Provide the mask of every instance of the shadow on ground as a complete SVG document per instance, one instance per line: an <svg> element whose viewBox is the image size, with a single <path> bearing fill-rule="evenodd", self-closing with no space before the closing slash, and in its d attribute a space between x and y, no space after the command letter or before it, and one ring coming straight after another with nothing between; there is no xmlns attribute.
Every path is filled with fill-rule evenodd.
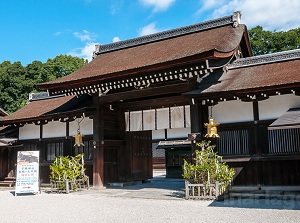
<svg viewBox="0 0 300 223"><path fill-rule="evenodd" d="M113 187L111 186L106 188L105 191L106 193L110 193L114 196L122 195L128 197L140 197L152 199L153 198L161 199L184 198L184 183L183 179L171 178L166 178L164 174L156 176L144 183L140 182L130 186L118 187Z"/></svg>
<svg viewBox="0 0 300 223"><path fill-rule="evenodd" d="M292 200L268 199L250 199L241 198L237 199L226 199L223 201L214 201L208 206L211 207L223 207L240 208L244 208L263 209L267 209L288 210L300 210L300 201L298 200Z"/></svg>

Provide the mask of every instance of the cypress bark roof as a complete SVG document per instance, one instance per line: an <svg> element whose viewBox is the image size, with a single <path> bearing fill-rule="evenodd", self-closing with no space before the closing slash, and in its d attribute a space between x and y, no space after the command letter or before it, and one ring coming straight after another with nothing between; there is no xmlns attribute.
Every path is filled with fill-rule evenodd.
<svg viewBox="0 0 300 223"><path fill-rule="evenodd" d="M242 38L248 39L246 26L237 23L233 16L230 16L194 25L147 36L112 44L100 46L99 51L95 52L96 57L89 63L83 67L69 75L40 85L40 89L53 89L77 87L90 85L101 81L118 77L128 76L133 74L157 70L190 63L189 58L196 59L200 61L210 58L223 58L231 56L240 45ZM244 51L251 55L251 48Z"/></svg>

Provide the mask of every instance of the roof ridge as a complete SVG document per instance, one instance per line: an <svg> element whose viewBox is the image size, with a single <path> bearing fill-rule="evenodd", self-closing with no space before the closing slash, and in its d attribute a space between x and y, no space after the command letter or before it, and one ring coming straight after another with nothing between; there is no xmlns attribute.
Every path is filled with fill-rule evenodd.
<svg viewBox="0 0 300 223"><path fill-rule="evenodd" d="M131 39L121 41L107 44L103 45L95 45L94 57L102 53L113 51L143 44L153 42L183 35L201 31L226 25L231 24L236 28L240 22L241 15L240 11L236 11L232 15L214 19L199 23L182 27L164 31L152 34Z"/></svg>
<svg viewBox="0 0 300 223"><path fill-rule="evenodd" d="M300 49L294 49L296 50L291 50L273 53L269 54L254 56L253 57L241 58L236 60L232 63L228 65L228 69L234 69L244 67L254 66L259 65L277 62L284 61L299 59L300 59Z"/></svg>
<svg viewBox="0 0 300 223"><path fill-rule="evenodd" d="M0 114L7 115L9 114L4 110L5 109L0 108ZM0 117L1 117L1 116L0 115Z"/></svg>
<svg viewBox="0 0 300 223"><path fill-rule="evenodd" d="M52 94L50 97L49 92L45 91L41 91L43 92L31 93L29 95L28 102L37 101L42 100L55 98L59 97L63 97L65 96L64 94L52 96Z"/></svg>

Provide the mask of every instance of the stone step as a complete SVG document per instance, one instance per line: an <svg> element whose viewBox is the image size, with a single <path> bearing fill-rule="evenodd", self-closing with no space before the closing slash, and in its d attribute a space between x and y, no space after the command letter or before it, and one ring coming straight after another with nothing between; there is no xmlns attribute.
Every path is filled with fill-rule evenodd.
<svg viewBox="0 0 300 223"><path fill-rule="evenodd" d="M5 176L4 181L11 181L15 182L16 180L16 178L14 177L6 177Z"/></svg>
<svg viewBox="0 0 300 223"><path fill-rule="evenodd" d="M11 181L0 181L0 186L3 187L13 187L15 184L15 182Z"/></svg>
<svg viewBox="0 0 300 223"><path fill-rule="evenodd" d="M246 193L229 193L228 197L226 198L231 199L272 199L289 200L300 200L300 196L297 194L264 194Z"/></svg>
<svg viewBox="0 0 300 223"><path fill-rule="evenodd" d="M144 182L142 181L135 181L133 182L118 182L108 183L108 186L111 187L122 187L131 186L139 184L141 184Z"/></svg>

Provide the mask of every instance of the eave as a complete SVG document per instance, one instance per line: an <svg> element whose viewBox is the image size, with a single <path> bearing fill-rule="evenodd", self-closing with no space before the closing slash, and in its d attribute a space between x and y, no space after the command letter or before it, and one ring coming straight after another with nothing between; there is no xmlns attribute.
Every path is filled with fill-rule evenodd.
<svg viewBox="0 0 300 223"><path fill-rule="evenodd" d="M271 86L267 86L259 88L253 88L231 91L224 91L209 93L195 93L189 92L183 95L189 98L194 98L202 102L203 105L213 105L223 101L238 100L246 102L260 101L268 99L271 96L279 95L292 94L300 96L300 82L296 83L281 85Z"/></svg>
<svg viewBox="0 0 300 223"><path fill-rule="evenodd" d="M60 121L62 122L73 121L78 117L82 117L83 114L88 117L88 116L92 115L96 108L92 107L86 107L79 109L75 110L66 112L62 112L50 114L43 115L35 117L29 117L11 120L0 120L0 126L22 126L26 124L33 124L40 125L48 123L50 121Z"/></svg>

